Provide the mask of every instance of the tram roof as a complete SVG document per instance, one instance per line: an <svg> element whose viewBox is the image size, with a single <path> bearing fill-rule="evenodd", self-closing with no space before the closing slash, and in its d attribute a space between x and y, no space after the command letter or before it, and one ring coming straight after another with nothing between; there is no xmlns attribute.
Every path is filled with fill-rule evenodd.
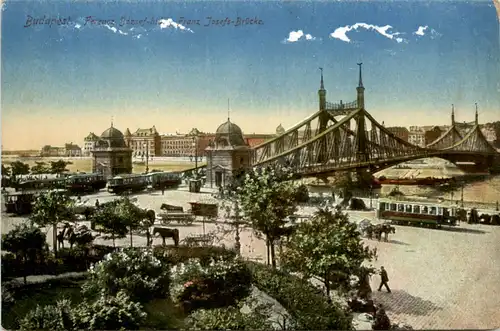
<svg viewBox="0 0 500 331"><path fill-rule="evenodd" d="M133 178L142 177L145 175L139 174L121 174L123 175L118 175L112 178L113 179L118 179Z"/></svg>
<svg viewBox="0 0 500 331"><path fill-rule="evenodd" d="M419 205L436 206L449 207L454 206L453 204L449 203L448 204L441 202L421 201L419 201L397 200L388 198L381 198L380 197L379 202L391 203L400 204L415 205Z"/></svg>

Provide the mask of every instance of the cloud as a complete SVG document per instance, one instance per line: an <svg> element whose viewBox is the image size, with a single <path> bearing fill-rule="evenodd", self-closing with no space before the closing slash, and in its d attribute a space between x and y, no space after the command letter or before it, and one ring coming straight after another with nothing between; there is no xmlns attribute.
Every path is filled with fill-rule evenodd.
<svg viewBox="0 0 500 331"><path fill-rule="evenodd" d="M171 27L177 29L192 32L190 33L194 33L192 30L178 23L177 23L170 18L166 19L162 19L158 21L159 26L160 24L160 29L171 28Z"/></svg>
<svg viewBox="0 0 500 331"><path fill-rule="evenodd" d="M287 38L282 42L287 43L292 43L296 42L300 40L305 40L312 41L316 39L315 37L314 37L310 34L303 34L305 33L301 30L297 30L299 31L291 31L289 34L288 38Z"/></svg>
<svg viewBox="0 0 500 331"><path fill-rule="evenodd" d="M425 32L428 28L428 26L419 26L418 30L414 32L415 35L424 36L425 34Z"/></svg>
<svg viewBox="0 0 500 331"><path fill-rule="evenodd" d="M428 31L429 26L419 26L419 28L413 34L421 37L425 35L426 35L426 31ZM443 36L435 30L434 29L430 29L429 34L431 39L434 39L441 36Z"/></svg>
<svg viewBox="0 0 500 331"><path fill-rule="evenodd" d="M107 28L115 33L117 33L117 32L122 35L127 35L129 34L120 30L115 27L109 26L111 25L105 24L107 25L103 25Z"/></svg>
<svg viewBox="0 0 500 331"><path fill-rule="evenodd" d="M351 42L351 39L347 36L347 32L361 28L368 30L373 30L385 37L389 39L394 40L399 43L403 42L406 40L398 36L402 34L398 32L392 33L388 31L393 27L389 25L382 26L378 26L364 23L356 23L356 24L349 26L340 27L330 34L330 37L341 40L345 42Z"/></svg>

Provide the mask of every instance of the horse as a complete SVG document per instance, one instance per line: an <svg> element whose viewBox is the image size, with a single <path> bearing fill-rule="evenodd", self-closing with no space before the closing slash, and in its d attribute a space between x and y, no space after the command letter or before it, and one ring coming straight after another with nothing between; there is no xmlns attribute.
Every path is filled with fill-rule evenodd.
<svg viewBox="0 0 500 331"><path fill-rule="evenodd" d="M166 245L165 240L167 238L172 238L174 241L175 247L179 247L179 231L178 229L174 229L163 227L154 227L153 230L153 235L154 237L157 233L158 234L162 237L163 242L163 246L165 246Z"/></svg>
<svg viewBox="0 0 500 331"><path fill-rule="evenodd" d="M58 247L60 247L64 248L64 240L67 239L68 239L68 234L71 230L72 232L72 227L69 223L65 223L63 229L57 234L56 238L58 242Z"/></svg>
<svg viewBox="0 0 500 331"><path fill-rule="evenodd" d="M75 243L78 246L84 246L93 242L94 239L98 237L98 234L97 236L93 236L90 229L89 230L87 226L83 225L78 227L75 229L71 228L70 227L66 233L67 237L67 238L70 244L70 248L72 248Z"/></svg>
<svg viewBox="0 0 500 331"><path fill-rule="evenodd" d="M395 227L392 226L388 224L378 224L373 227L373 232L378 240L379 241L381 241L382 235L383 233L384 235L384 241L388 242L388 235L391 233L395 234L396 232Z"/></svg>

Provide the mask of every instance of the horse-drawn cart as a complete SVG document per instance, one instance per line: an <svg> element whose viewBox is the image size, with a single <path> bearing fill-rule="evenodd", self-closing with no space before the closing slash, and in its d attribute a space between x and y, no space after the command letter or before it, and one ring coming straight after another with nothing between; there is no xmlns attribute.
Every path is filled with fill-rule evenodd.
<svg viewBox="0 0 500 331"><path fill-rule="evenodd" d="M191 225L195 219L194 215L190 212L184 212L183 206L177 206L165 204L162 204L161 209L164 212L158 213L158 217L162 224L168 225L173 222L177 222L178 224L187 225Z"/></svg>

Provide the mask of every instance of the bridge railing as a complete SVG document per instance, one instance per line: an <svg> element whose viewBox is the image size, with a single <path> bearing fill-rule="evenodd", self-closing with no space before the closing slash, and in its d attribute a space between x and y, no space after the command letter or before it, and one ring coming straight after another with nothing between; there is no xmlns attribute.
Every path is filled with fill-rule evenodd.
<svg viewBox="0 0 500 331"><path fill-rule="evenodd" d="M326 102L326 109L329 110L336 110L349 109L353 109L358 107L357 101L350 102L348 103L344 103L341 101L340 103L336 103Z"/></svg>

